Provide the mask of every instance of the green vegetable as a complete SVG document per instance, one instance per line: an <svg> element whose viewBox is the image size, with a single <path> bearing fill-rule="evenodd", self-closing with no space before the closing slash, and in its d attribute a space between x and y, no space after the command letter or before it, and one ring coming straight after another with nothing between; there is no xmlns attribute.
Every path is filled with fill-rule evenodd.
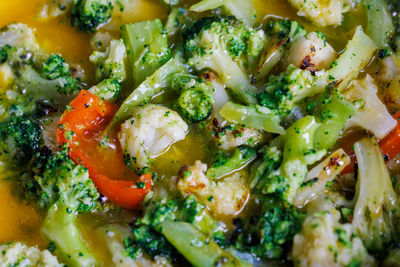
<svg viewBox="0 0 400 267"><path fill-rule="evenodd" d="M317 117L319 122L321 125L314 134L314 145L316 149L330 149L333 147L343 130L347 121L355 114L355 107L343 98L334 87L327 87L326 91L314 102L310 102L307 107L308 113Z"/></svg>
<svg viewBox="0 0 400 267"><path fill-rule="evenodd" d="M231 155L224 151L218 151L215 156L213 162L208 170L207 169L206 175L211 179L217 179L229 174L237 170L242 168L255 159L256 155L255 149L242 146L236 148L232 155Z"/></svg>
<svg viewBox="0 0 400 267"><path fill-rule="evenodd" d="M284 128L280 124L280 117L268 108L256 105L248 106L228 102L224 105L220 111L221 116L228 121L233 123L245 125L248 127L254 128L266 131L266 132L283 134L285 132Z"/></svg>
<svg viewBox="0 0 400 267"><path fill-rule="evenodd" d="M98 84L90 88L89 91L90 92L98 96L102 99L108 101L116 101L119 99L121 92L121 86L118 82L118 81L111 79L106 79L104 80Z"/></svg>
<svg viewBox="0 0 400 267"><path fill-rule="evenodd" d="M239 21L231 17L227 18L215 16L217 17L207 17L196 21L184 34L184 51L189 65L200 71L204 69L210 69L217 73L220 79L229 89L233 97L245 104L255 104L254 94L256 89L250 82L248 75L243 69L248 69L255 65L255 61L260 54L263 46L264 35L262 31L258 31L246 26Z"/></svg>
<svg viewBox="0 0 400 267"><path fill-rule="evenodd" d="M263 150L264 154L263 161L258 165L253 173L250 185L258 191L264 194L275 194L290 204L295 196L297 190L303 182L308 172L307 166L314 163L322 158L325 154L327 150L317 150L314 146L314 135L320 124L311 116L306 116L296 122L286 130L286 134L280 138L282 148L278 147L272 143Z"/></svg>
<svg viewBox="0 0 400 267"><path fill-rule="evenodd" d="M57 253L64 262L70 266L92 266L97 263L94 255L89 250L76 224L78 214L92 211L96 208L99 195L91 179L86 168L80 165L77 165L68 157L66 149L61 151L53 153L44 151L38 154L33 170L34 176L28 184L27 190L36 195L38 205L48 209L41 231L44 237L55 244Z"/></svg>
<svg viewBox="0 0 400 267"><path fill-rule="evenodd" d="M187 74L176 74L172 80L171 84L171 88L176 91L180 93L180 95L175 105L178 111L187 119L192 122L198 122L204 120L211 114L212 108L214 101L211 85L207 83L203 80L199 79L195 76Z"/></svg>
<svg viewBox="0 0 400 267"><path fill-rule="evenodd" d="M256 20L257 16L255 8L252 1L231 0L202 0L190 7L191 11L199 12L203 12L209 10L221 7L223 7L224 11L229 15L235 16L237 19L242 20L245 24L249 26L253 26Z"/></svg>
<svg viewBox="0 0 400 267"><path fill-rule="evenodd" d="M373 56L376 50L376 46L373 40L364 33L361 26L358 26L352 39L348 43L345 50L336 61L332 64L331 68L328 72L329 78L335 80L336 86L340 93L348 86L352 79L356 78L361 70L369 63Z"/></svg>
<svg viewBox="0 0 400 267"><path fill-rule="evenodd" d="M222 249L214 242L208 239L209 238L190 224L185 222L177 222L165 221L160 224L160 231L166 238L189 262L195 266L203 267L212 266L249 266L249 265L240 261Z"/></svg>
<svg viewBox="0 0 400 267"><path fill-rule="evenodd" d="M278 75L271 75L267 83L263 92L257 94L257 98L261 106L266 107L276 112L278 115L283 116L288 115L291 111L296 103L305 98L316 94L322 92L329 82L326 73L323 71L317 72L314 76L310 71L299 69L291 65L290 65L285 72Z"/></svg>
<svg viewBox="0 0 400 267"><path fill-rule="evenodd" d="M363 4L367 17L367 27L366 31L367 33L375 43L378 48L381 49L389 48L389 41L390 41L394 31L394 27L392 21L391 15L389 11L385 0L363 0Z"/></svg>
<svg viewBox="0 0 400 267"><path fill-rule="evenodd" d="M154 73L154 72L171 58L171 54L168 46L167 33L163 26L162 22L158 19L155 20L139 22L123 25L121 28L121 34L127 49L129 65L132 67L132 77L134 81L134 86L137 87L148 77Z"/></svg>
<svg viewBox="0 0 400 267"><path fill-rule="evenodd" d="M74 5L71 12L71 22L72 26L76 27L82 31L87 32L95 32L98 28L104 24L108 23L111 18L111 14L113 9L113 5L111 0L74 0Z"/></svg>
<svg viewBox="0 0 400 267"><path fill-rule="evenodd" d="M68 63L66 63L65 59L59 55L53 54L51 55L50 55L46 61L42 63L42 73L43 77L47 79L52 80L62 77L70 76L71 75L70 70Z"/></svg>

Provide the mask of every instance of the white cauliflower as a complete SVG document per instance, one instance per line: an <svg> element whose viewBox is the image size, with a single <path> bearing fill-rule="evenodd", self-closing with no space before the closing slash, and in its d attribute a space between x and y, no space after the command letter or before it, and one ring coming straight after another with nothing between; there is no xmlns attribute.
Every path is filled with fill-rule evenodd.
<svg viewBox="0 0 400 267"><path fill-rule="evenodd" d="M11 24L5 27L0 34L0 47L4 47L5 45L9 45L12 47L20 47L25 49L29 51L34 51L39 49L39 46L37 42L34 34L31 28L24 24L19 23L17 24Z"/></svg>
<svg viewBox="0 0 400 267"><path fill-rule="evenodd" d="M397 122L388 111L386 107L377 96L378 88L374 80L371 76L368 75L361 80L353 81L352 86L342 95L348 100L358 104L358 109L355 115L347 121L346 129L353 126L358 126L370 131L379 139L383 138L394 129L397 124Z"/></svg>
<svg viewBox="0 0 400 267"><path fill-rule="evenodd" d="M70 12L74 4L74 0L47 0L45 4L43 6L39 14L39 18L45 20L52 18L63 16Z"/></svg>
<svg viewBox="0 0 400 267"><path fill-rule="evenodd" d="M51 254L47 249L42 251L35 247L30 247L20 242L11 242L4 244L0 245L0 267L7 267L11 266L20 267L18 266L25 267L33 266L40 267L61 267L65 265L59 263L56 257Z"/></svg>
<svg viewBox="0 0 400 267"><path fill-rule="evenodd" d="M290 48L287 55L285 62L287 67L292 64L299 68L315 71L324 69L328 69L335 59L336 59L337 55L336 51L329 45L324 35L320 32L311 32L305 37L300 38L293 43Z"/></svg>
<svg viewBox="0 0 400 267"><path fill-rule="evenodd" d="M189 167L182 172L182 177L178 180L177 187L184 195L194 194L198 198L200 202L206 205L214 216L235 216L243 209L247 202L250 194L250 189L246 179L239 171L222 179L217 181L210 180L206 175L207 165L200 162L201 161L196 161L194 165Z"/></svg>
<svg viewBox="0 0 400 267"><path fill-rule="evenodd" d="M297 14L306 18L312 21L315 25L320 26L335 26L340 25L342 21L343 13L347 12L352 6L353 1L333 0L289 0L290 3L294 8L298 10Z"/></svg>
<svg viewBox="0 0 400 267"><path fill-rule="evenodd" d="M310 203L310 213L303 223L302 231L294 237L292 255L295 266L319 267L328 266L332 267L349 266L374 266L374 258L369 255L361 240L352 233L352 226L349 224L342 224L339 222L340 218L340 214L327 200L320 198Z"/></svg>
<svg viewBox="0 0 400 267"><path fill-rule="evenodd" d="M125 156L127 165L129 166L142 168L147 166L151 163L151 159L155 158L164 152L173 144L184 139L188 130L188 126L176 112L160 105L148 104L137 109L133 114L132 118L127 120L121 125L121 129L118 135L119 140Z"/></svg>
<svg viewBox="0 0 400 267"><path fill-rule="evenodd" d="M387 56L383 59L378 61L380 62L379 63L377 71L376 70L378 80L384 83L389 83L397 77L400 73L400 67L394 55L390 55L392 56Z"/></svg>

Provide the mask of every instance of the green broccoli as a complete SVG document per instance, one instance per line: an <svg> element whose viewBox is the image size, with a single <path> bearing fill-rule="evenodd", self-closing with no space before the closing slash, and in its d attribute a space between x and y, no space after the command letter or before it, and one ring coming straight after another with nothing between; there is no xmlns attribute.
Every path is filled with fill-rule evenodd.
<svg viewBox="0 0 400 267"><path fill-rule="evenodd" d="M232 155L224 151L217 151L214 157L213 162L209 168L206 173L207 177L213 179L217 179L222 177L244 167L245 166L255 159L257 153L255 149L243 146L239 146L241 147L236 148Z"/></svg>
<svg viewBox="0 0 400 267"><path fill-rule="evenodd" d="M97 207L99 195L85 167L76 164L68 157L66 148L62 151L53 153L47 150L41 150L37 155L33 168L33 177L25 177L27 186L25 189L28 197L35 195L39 206L47 209L47 214L44 220L41 230L44 237L45 237L56 246L56 252L65 263L71 266L93 266L96 262L94 255L89 251L81 234L76 224L77 216L80 213L92 212Z"/></svg>
<svg viewBox="0 0 400 267"><path fill-rule="evenodd" d="M275 259L282 257L283 253L283 246L291 241L295 235L300 231L302 221L304 217L303 213L292 207L288 207L280 201L273 197L261 198L262 204L262 212L258 215L254 215L244 223L236 223L236 228L232 234L231 241L237 250L251 253L260 258Z"/></svg>
<svg viewBox="0 0 400 267"><path fill-rule="evenodd" d="M211 86L205 81L194 76L189 74L176 74L171 82L171 88L179 93L180 95L175 104L176 109L187 119L192 122L198 122L206 119L210 115L212 110L212 106L214 102L213 94Z"/></svg>
<svg viewBox="0 0 400 267"><path fill-rule="evenodd" d="M108 23L111 18L113 7L112 0L74 0L74 5L71 12L71 22L72 26L76 27L82 31L87 32L95 32L98 28L104 24Z"/></svg>
<svg viewBox="0 0 400 267"><path fill-rule="evenodd" d="M129 64L132 68L131 78L135 87L138 87L147 77L151 75L171 58L171 54L168 45L168 35L160 19L150 21L145 21L123 25L121 28L121 34L127 50Z"/></svg>
<svg viewBox="0 0 400 267"><path fill-rule="evenodd" d="M97 83L105 79L112 79L117 81L120 83L124 81L126 77L125 63L126 53L126 49L123 40L112 40L110 44L104 52L95 51L90 57L90 61L94 63L96 67L96 77Z"/></svg>
<svg viewBox="0 0 400 267"><path fill-rule="evenodd" d="M260 59L257 67L255 76L257 84L262 84L270 72L276 64L280 61L284 54L289 48L290 44L294 42L300 38L306 36L307 31L295 21L289 20L269 20L265 28L265 31L268 38L268 42L264 49L263 53Z"/></svg>
<svg viewBox="0 0 400 267"><path fill-rule="evenodd" d="M392 182L381 151L376 141L369 138L364 138L354 144L354 150L357 157L358 167L358 177L356 186L355 205L353 216L352 225L355 231L362 240L367 248L372 251L384 251L391 242L398 242L400 237L400 232L398 228L399 217L399 200L393 188Z"/></svg>
<svg viewBox="0 0 400 267"><path fill-rule="evenodd" d="M232 96L245 104L251 104L256 102L254 95L256 89L250 82L248 75L243 69L250 69L255 65L255 61L261 53L265 36L262 31L258 31L246 26L241 22L232 17L227 18L216 16L214 17L208 17L197 20L183 35L184 43L184 52L188 60L189 65L200 71L204 69L210 69L216 72L222 82L225 83L230 90Z"/></svg>
<svg viewBox="0 0 400 267"><path fill-rule="evenodd" d="M203 0L190 7L191 11L199 12L203 12L208 10L217 8L222 7L224 12L230 15L234 16L238 19L243 21L247 26L253 26L257 18L256 11L252 1L233 0L222 1L218 0Z"/></svg>
<svg viewBox="0 0 400 267"><path fill-rule="evenodd" d="M46 61L42 63L42 76L47 79L49 80L53 80L62 77L70 76L71 75L70 68L68 64L62 56L54 54L53 54L48 57Z"/></svg>
<svg viewBox="0 0 400 267"><path fill-rule="evenodd" d="M121 86L119 82L113 79L106 79L104 80L98 84L90 88L88 91L98 96L102 99L108 101L116 101L119 99L121 92Z"/></svg>
<svg viewBox="0 0 400 267"><path fill-rule="evenodd" d="M315 116L321 125L314 134L314 144L316 149L331 149L334 145L342 132L347 122L355 113L355 109L354 105L346 100L339 94L337 89L332 86L328 86L323 94L318 95L316 101L306 101L307 103L306 112L311 115Z"/></svg>
<svg viewBox="0 0 400 267"><path fill-rule="evenodd" d="M4 122L0 123L0 152L3 156L7 157L16 165L22 164L26 165L32 158L39 149L41 145L42 140L41 135L41 130L39 124L31 119L27 117L23 116L12 116L10 119Z"/></svg>
<svg viewBox="0 0 400 267"><path fill-rule="evenodd" d="M277 195L288 203L292 203L297 190L303 182L308 172L307 166L312 164L321 159L326 153L326 149L316 149L314 145L314 134L320 125L313 116L307 116L293 123L286 131L286 134L281 136L274 140L262 150L263 154L263 159L255 166L250 184L256 191L265 194L273 194Z"/></svg>
<svg viewBox="0 0 400 267"><path fill-rule="evenodd" d="M271 75L267 83L263 92L256 94L260 105L275 111L279 115L284 116L288 115L292 110L295 104L307 97L312 96L323 91L324 89L329 83L328 77L324 71L319 71L314 74L307 70L303 70L290 65L286 71L278 75Z"/></svg>

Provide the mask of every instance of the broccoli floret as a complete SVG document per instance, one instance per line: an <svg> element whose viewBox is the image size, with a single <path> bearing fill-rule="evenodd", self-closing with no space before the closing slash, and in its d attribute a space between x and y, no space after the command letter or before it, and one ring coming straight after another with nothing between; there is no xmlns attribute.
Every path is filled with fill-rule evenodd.
<svg viewBox="0 0 400 267"><path fill-rule="evenodd" d="M276 194L288 203L292 203L297 190L303 182L308 172L307 166L314 163L322 158L326 154L326 149L316 149L314 145L314 135L320 124L311 116L306 116L293 124L286 130L286 134L280 137L263 149L264 154L263 159L255 169L252 175L251 187L264 194ZM281 143L279 146L273 143Z"/></svg>
<svg viewBox="0 0 400 267"><path fill-rule="evenodd" d="M72 26L76 27L85 32L95 32L98 28L104 24L108 23L111 18L113 7L112 0L75 0L71 15L71 22Z"/></svg>
<svg viewBox="0 0 400 267"><path fill-rule="evenodd" d="M307 70L303 70L290 65L286 71L278 75L271 75L265 87L265 90L256 95L260 105L273 110L278 114L282 116L288 115L291 111L296 103L306 97L312 96L323 91L323 90L329 83L328 77L324 71L321 71L313 73Z"/></svg>
<svg viewBox="0 0 400 267"><path fill-rule="evenodd" d="M232 95L240 101L246 104L255 103L254 94L255 88L250 82L247 73L243 70L252 68L262 49L265 36L262 31L258 31L246 26L242 23L232 17L227 18L215 16L203 18L195 22L183 35L185 44L184 49L189 65L200 71L204 69L211 69L217 73L222 82L224 82L230 90Z"/></svg>
<svg viewBox="0 0 400 267"><path fill-rule="evenodd" d="M27 190L36 190L33 192L36 196L38 205L48 210L41 231L44 236L55 245L57 253L64 262L72 266L93 266L96 262L94 255L88 249L76 223L78 213L92 212L98 205L97 201L99 194L89 176L87 169L81 165L77 165L68 157L66 148L59 152L41 151L37 156L33 169L34 174L30 182L30 186Z"/></svg>
<svg viewBox="0 0 400 267"><path fill-rule="evenodd" d="M299 232L301 228L301 223L304 217L302 213L293 207L287 207L275 198L264 198L262 211L260 215L255 215L248 220L245 225L238 225L239 227L233 233L233 237L237 240L231 240L238 251L243 251L251 253L261 258L276 259L281 258L283 251L283 246L292 240L295 234Z"/></svg>
<svg viewBox="0 0 400 267"><path fill-rule="evenodd" d="M212 88L204 80L200 79L195 76L187 74L178 74L173 77L171 87L180 94L180 95L175 105L177 110L187 119L192 122L198 122L206 119L211 113L214 100L212 92Z"/></svg>
<svg viewBox="0 0 400 267"><path fill-rule="evenodd" d="M223 176L231 173L246 166L250 162L255 159L256 155L256 151L255 149L243 146L239 146L241 147L236 148L232 155L224 151L217 151L212 164L205 174L212 179L217 179Z"/></svg>
<svg viewBox="0 0 400 267"><path fill-rule="evenodd" d="M113 102L118 100L120 96L121 92L121 86L119 82L115 80L111 79L106 79L104 80L98 84L90 88L88 91L96 95L102 99L107 101L111 101Z"/></svg>
<svg viewBox="0 0 400 267"><path fill-rule="evenodd" d="M133 81L135 87L139 86L145 79L151 75L171 58L171 54L168 45L168 33L164 28L160 19L149 21L145 21L123 25L121 28L121 34L127 49L129 63L132 68L131 78Z"/></svg>
<svg viewBox="0 0 400 267"><path fill-rule="evenodd" d="M41 138L41 130L39 124L31 119L27 117L23 116L12 116L9 120L4 122L0 123L0 151L4 156L8 157L16 164L24 164L28 163L40 147L42 139Z"/></svg>
<svg viewBox="0 0 400 267"><path fill-rule="evenodd" d="M0 244L0 261L3 266L12 266L16 267L25 266L45 266L60 267L65 266L59 262L56 257L51 254L47 249L42 251L35 247L30 247L23 243L19 242L8 242L10 243Z"/></svg>
<svg viewBox="0 0 400 267"><path fill-rule="evenodd" d="M125 63L126 53L126 49L123 40L112 40L110 44L107 48L105 52L96 51L90 56L90 60L96 65L96 77L97 83L105 79L112 79L117 81L121 83L125 80L126 76Z"/></svg>
<svg viewBox="0 0 400 267"><path fill-rule="evenodd" d="M393 188L392 182L381 151L377 143L370 138L365 138L354 144L354 150L357 157L358 167L358 177L356 186L355 205L352 225L355 231L362 240L368 249L374 251L382 251L393 241L398 242L400 235L399 230L397 226L399 221L399 200Z"/></svg>
<svg viewBox="0 0 400 267"><path fill-rule="evenodd" d="M63 57L59 55L53 54L48 57L46 61L42 63L42 74L44 78L51 80L53 80L61 77L70 76L70 68L68 64Z"/></svg>

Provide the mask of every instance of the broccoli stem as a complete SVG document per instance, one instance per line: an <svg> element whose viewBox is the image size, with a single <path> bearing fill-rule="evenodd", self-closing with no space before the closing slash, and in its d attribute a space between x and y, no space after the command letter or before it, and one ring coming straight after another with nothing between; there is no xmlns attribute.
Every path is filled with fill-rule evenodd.
<svg viewBox="0 0 400 267"><path fill-rule="evenodd" d="M76 214L72 211L65 205L61 204L55 204L49 209L40 232L45 236L45 237L56 245L56 249L63 262L67 263L69 266L86 267L90 267L95 266L96 260L93 254L88 249L83 239L79 230L76 225Z"/></svg>
<svg viewBox="0 0 400 267"><path fill-rule="evenodd" d="M376 46L373 40L364 33L361 26L358 26L352 39L348 43L345 50L336 61L332 64L332 68L328 72L329 77L336 80L336 86L340 93L348 86L352 79L356 77L363 68L369 63L373 56L376 50Z"/></svg>
<svg viewBox="0 0 400 267"><path fill-rule="evenodd" d="M207 177L213 179L217 179L233 172L244 167L250 162L255 159L256 155L255 149L244 147L237 147L234 152L233 155L228 158L221 158L217 157L213 165L208 169L206 173Z"/></svg>
<svg viewBox="0 0 400 267"><path fill-rule="evenodd" d="M255 105L249 106L245 106L229 102L224 105L219 114L225 119L231 122L239 124L243 124L250 127L266 131L272 133L282 134L286 131L284 129L280 124L280 117L272 112L268 108Z"/></svg>
<svg viewBox="0 0 400 267"><path fill-rule="evenodd" d="M389 42L392 35L394 31L394 26L392 22L391 15L388 9L387 5L384 0L363 0L363 4L367 17L367 27L366 32L372 39L375 43L379 49L384 49L389 47Z"/></svg>
<svg viewBox="0 0 400 267"><path fill-rule="evenodd" d="M355 114L355 109L353 105L349 102L344 99L339 95L337 91L333 91L331 95L328 89L321 97L318 102L318 106L315 115L319 117L319 121L321 125L314 133L314 145L316 149L331 149L334 145L339 137L339 136L344 128L346 123L351 116Z"/></svg>
<svg viewBox="0 0 400 267"><path fill-rule="evenodd" d="M162 66L154 73L150 76L141 84L126 98L117 112L114 118L105 131L103 136L107 136L110 131L119 123L129 118L133 112L138 106L143 105L147 103L155 96L162 92L165 87L169 86L172 78L176 73L183 73L187 72L187 66L183 62L180 56L176 56L168 61L167 63Z"/></svg>
<svg viewBox="0 0 400 267"><path fill-rule="evenodd" d="M132 76L134 80L135 87L139 86L146 78L151 75L166 62L170 59L170 52L168 46L167 34L164 29L162 22L158 19L128 24L122 26L121 31L122 37L127 48L128 54L128 58L132 67Z"/></svg>
<svg viewBox="0 0 400 267"><path fill-rule="evenodd" d="M220 247L218 245L188 223L184 222L177 222L165 221L160 224L160 231L165 237L188 261L195 266L207 267L208 266L251 266L248 264L240 261Z"/></svg>

